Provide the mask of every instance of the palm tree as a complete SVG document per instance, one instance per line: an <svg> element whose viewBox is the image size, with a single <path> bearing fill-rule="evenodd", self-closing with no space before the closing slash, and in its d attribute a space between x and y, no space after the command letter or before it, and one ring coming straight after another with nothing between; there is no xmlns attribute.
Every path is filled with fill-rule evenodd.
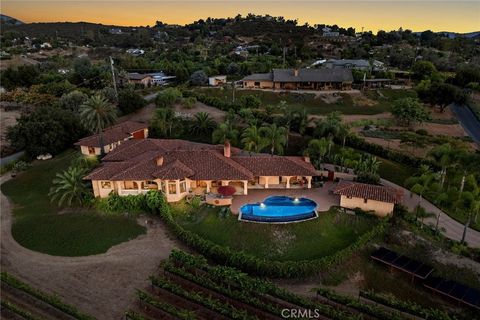
<svg viewBox="0 0 480 320"><path fill-rule="evenodd" d="M416 207L416 217L417 221L420 217L421 223L420 229L421 228L423 228L424 223L424 219L427 218L435 217L435 214L430 212L428 212L422 207L418 205Z"/></svg>
<svg viewBox="0 0 480 320"><path fill-rule="evenodd" d="M307 153L316 159L314 161L317 167L317 168L321 169L324 159L329 149L329 145L331 144L331 141L325 138L320 138L322 139L314 139L310 140L309 145L308 143Z"/></svg>
<svg viewBox="0 0 480 320"><path fill-rule="evenodd" d="M303 111L297 112L298 128L298 132L302 135L304 134L308 125L309 120L308 119L308 114L305 108L301 110Z"/></svg>
<svg viewBox="0 0 480 320"><path fill-rule="evenodd" d="M340 124L339 126L335 137L340 140L342 141L342 147L345 147L346 139L350 134L350 129L348 125L344 124Z"/></svg>
<svg viewBox="0 0 480 320"><path fill-rule="evenodd" d="M441 166L441 173L440 171L441 179L441 183L442 189L447 175L447 169L451 166L454 161L456 157L456 152L449 143L445 144L441 145L434 148L428 153L428 156L434 160L437 164Z"/></svg>
<svg viewBox="0 0 480 320"><path fill-rule="evenodd" d="M80 119L81 124L88 130L94 133L99 134L99 142L102 156L104 154L103 131L105 128L114 124L116 120L117 116L117 110L115 106L107 101L106 98L99 94L95 94L89 98L81 105L79 109Z"/></svg>
<svg viewBox="0 0 480 320"><path fill-rule="evenodd" d="M328 137L326 136L336 137L338 133L339 128L341 125L341 113L337 111L336 111L327 115L325 119L320 119L322 120L317 121L317 127L315 128L315 132L314 132L317 137Z"/></svg>
<svg viewBox="0 0 480 320"><path fill-rule="evenodd" d="M155 111L154 117L152 122L155 127L157 127L160 132L160 134L164 137L170 136L172 132L173 122L174 124L175 116L174 111L170 108L157 108Z"/></svg>
<svg viewBox="0 0 480 320"><path fill-rule="evenodd" d="M429 173L424 173L426 174L423 174L419 177L415 179L415 183L411 186L410 191L419 195L419 201L417 205L416 216L417 218L418 212L418 208L422 206L421 205L423 198L424 194L428 191L432 181L432 180L436 179L434 175Z"/></svg>
<svg viewBox="0 0 480 320"><path fill-rule="evenodd" d="M88 170L77 166L71 166L65 171L56 174L56 178L53 179L53 186L49 193L52 202L57 200L59 207L65 203L70 206L74 203L83 204L87 196L90 192L87 183L83 179Z"/></svg>
<svg viewBox="0 0 480 320"><path fill-rule="evenodd" d="M282 154L287 138L286 139L287 130L283 127L279 127L275 124L270 124L272 125L262 127L259 131L261 136L265 139L266 143L270 148L271 155L273 156L274 153Z"/></svg>
<svg viewBox="0 0 480 320"><path fill-rule="evenodd" d="M236 144L238 136L238 130L234 128L233 127L230 122L229 123L228 121L221 124L213 131L212 136L212 141L214 144L219 143L223 143L227 140L231 142L234 146Z"/></svg>
<svg viewBox="0 0 480 320"><path fill-rule="evenodd" d="M213 129L215 128L215 122L207 112L200 112L196 114L195 114L193 123L192 128L195 133L208 133Z"/></svg>
<svg viewBox="0 0 480 320"><path fill-rule="evenodd" d="M256 153L260 152L266 145L264 138L261 135L257 126L253 125L251 125L244 130L242 134L242 138L241 141L243 145L245 150Z"/></svg>

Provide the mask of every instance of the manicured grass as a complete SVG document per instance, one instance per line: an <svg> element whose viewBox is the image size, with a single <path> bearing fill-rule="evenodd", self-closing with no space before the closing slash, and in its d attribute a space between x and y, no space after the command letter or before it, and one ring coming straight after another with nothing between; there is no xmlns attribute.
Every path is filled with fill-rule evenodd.
<svg viewBox="0 0 480 320"><path fill-rule="evenodd" d="M218 244L237 250L242 250L248 253L259 257L282 261L291 260L295 261L315 259L332 254L350 245L361 235L371 229L377 222L375 217L354 216L338 213L334 209L319 213L319 218L303 222L286 224L263 224L238 221L238 217L230 214L226 217L221 217L219 209L203 206L195 213L186 214L184 208L175 208L175 218L183 227L201 236Z"/></svg>
<svg viewBox="0 0 480 320"><path fill-rule="evenodd" d="M16 241L27 248L52 255L73 256L91 255L106 252L111 246L134 238L139 235L145 233L145 228L137 224L134 220L116 216L103 216L89 209L79 210L58 207L55 203L51 203L48 194L55 174L67 168L78 153L69 151L48 161L42 162L35 162L32 167L23 173L1 185L2 192L11 199L14 205L13 211L14 221L12 228L12 234Z"/></svg>
<svg viewBox="0 0 480 320"><path fill-rule="evenodd" d="M306 109L309 114L325 115L334 111L339 111L343 114L351 114L368 115L377 114L390 111L392 101L400 97L407 96L412 96L416 92L404 90L399 90L381 89L382 97L375 92L367 96L378 103L372 105L355 105L351 95L344 93L340 93L337 101L332 103L328 103L311 93L282 92L278 92L254 90L236 90L237 99L243 95L254 95L260 98L263 106L270 105L276 106L282 101L286 101L288 105L294 109L299 110ZM232 96L231 89L210 89L202 88L197 90L203 93L225 99L231 102Z"/></svg>
<svg viewBox="0 0 480 320"><path fill-rule="evenodd" d="M403 164L386 159L379 157L376 158L381 162L379 169L379 173L381 177L385 179L395 183L401 186L403 186L406 179L412 176L416 171L416 169Z"/></svg>

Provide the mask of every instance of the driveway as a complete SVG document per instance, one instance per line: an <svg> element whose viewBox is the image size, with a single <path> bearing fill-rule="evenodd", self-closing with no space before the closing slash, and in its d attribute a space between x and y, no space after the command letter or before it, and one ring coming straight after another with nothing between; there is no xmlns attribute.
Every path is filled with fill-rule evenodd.
<svg viewBox="0 0 480 320"><path fill-rule="evenodd" d="M456 104L451 105L451 110L453 111L460 123L468 134L476 143L480 145L480 121L468 106L460 106Z"/></svg>
<svg viewBox="0 0 480 320"><path fill-rule="evenodd" d="M81 257L64 257L52 256L32 251L21 246L14 240L11 234L12 217L11 212L11 204L6 196L1 193L1 269L14 275L35 287L45 292L58 295L65 302L75 306L80 310L99 319L122 319L124 313L135 301L134 289L148 286L147 277L156 271L161 260L167 258L173 248L184 248L166 231L166 227L159 222L149 227L146 234L113 247L103 254ZM1 184L10 178L7 174L0 178Z"/></svg>

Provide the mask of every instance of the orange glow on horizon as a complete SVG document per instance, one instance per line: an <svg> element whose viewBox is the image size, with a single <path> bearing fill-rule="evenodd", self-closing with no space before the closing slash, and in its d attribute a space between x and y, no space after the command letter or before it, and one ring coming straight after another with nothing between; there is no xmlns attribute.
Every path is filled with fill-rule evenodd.
<svg viewBox="0 0 480 320"><path fill-rule="evenodd" d="M126 1L119 0L101 1L74 1L70 0L54 1L24 0L4 0L1 4L1 12L25 22L50 22L79 21L126 26L154 25L156 20L171 24L185 24L209 17L232 17L238 14L245 15L250 12L257 14L269 14L273 16L283 16L288 19L298 19L300 24L307 22L311 25L319 23L334 24L344 27L354 27L359 32L363 26L366 30L396 30L401 27L417 31L429 30L438 31L469 32L480 30L480 1L421 1L417 2L369 1L342 1L338 2L314 1L278 1L274 2L266 1Z"/></svg>

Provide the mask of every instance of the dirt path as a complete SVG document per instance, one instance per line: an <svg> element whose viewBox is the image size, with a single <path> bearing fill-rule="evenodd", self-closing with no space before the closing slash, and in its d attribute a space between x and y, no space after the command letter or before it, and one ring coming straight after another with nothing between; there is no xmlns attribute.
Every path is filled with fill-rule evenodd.
<svg viewBox="0 0 480 320"><path fill-rule="evenodd" d="M180 104L175 104L174 109L177 114L185 115L188 117L192 117L196 114L200 112L205 112L209 114L215 121L219 123L223 122L227 113L226 112L216 108L204 104L200 102L196 102L193 106L193 107L189 109L185 108Z"/></svg>
<svg viewBox="0 0 480 320"><path fill-rule="evenodd" d="M112 247L104 254L82 257L62 257L52 256L32 251L21 246L13 238L11 234L12 217L11 212L11 204L3 192L0 199L1 203L1 268L43 291L56 294L66 302L77 307L82 311L101 319L121 319L125 310L135 302L134 288L143 288L148 285L147 277L156 270L161 260L167 258L172 248L182 246L170 236L163 225L159 221L149 228L146 235L142 235L133 240ZM5 175L0 178L1 184L9 179L9 175Z"/></svg>

